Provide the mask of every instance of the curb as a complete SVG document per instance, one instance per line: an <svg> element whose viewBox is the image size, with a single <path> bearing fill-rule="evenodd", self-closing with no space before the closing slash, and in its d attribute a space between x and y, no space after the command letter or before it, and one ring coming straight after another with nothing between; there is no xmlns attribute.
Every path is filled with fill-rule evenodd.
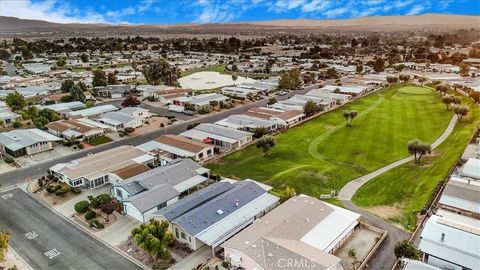
<svg viewBox="0 0 480 270"><path fill-rule="evenodd" d="M22 191L26 193L31 197L40 203L51 211L65 220L78 229L79 228L84 232L88 233L92 237L113 250L142 269L147 269L145 270L151 269L139 261L132 257L122 250L108 243L91 232L80 225L74 222L68 218L63 215L55 209L46 204L45 202L31 194L27 190L20 188L18 188ZM28 189L29 183L26 188Z"/></svg>

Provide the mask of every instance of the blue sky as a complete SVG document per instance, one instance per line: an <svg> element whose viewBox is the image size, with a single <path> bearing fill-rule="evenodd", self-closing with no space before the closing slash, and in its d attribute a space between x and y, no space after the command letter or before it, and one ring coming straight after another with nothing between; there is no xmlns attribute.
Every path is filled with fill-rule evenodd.
<svg viewBox="0 0 480 270"><path fill-rule="evenodd" d="M480 15L480 0L474 0L0 0L0 15L31 19L37 19L65 23L79 22L84 23L114 23L147 24L151 23L164 24L189 23L207 23L245 21L256 21L278 19L296 19L300 18L323 19L340 19L380 15L418 15L428 13L439 13L473 15Z"/></svg>

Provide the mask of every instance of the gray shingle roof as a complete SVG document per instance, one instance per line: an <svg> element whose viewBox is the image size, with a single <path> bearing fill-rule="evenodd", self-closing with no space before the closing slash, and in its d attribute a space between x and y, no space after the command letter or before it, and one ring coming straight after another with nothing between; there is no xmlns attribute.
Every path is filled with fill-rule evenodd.
<svg viewBox="0 0 480 270"><path fill-rule="evenodd" d="M57 141L61 140L61 139L51 134L45 132L38 129L25 129L21 130L14 130L2 133L0 133L0 144L2 144L9 149L13 151L32 145L39 142Z"/></svg>
<svg viewBox="0 0 480 270"><path fill-rule="evenodd" d="M131 202L139 210L144 212L153 208L179 195L181 192L173 188L178 184L182 183L192 178L200 175L199 170L203 168L191 159L176 159L167 165L150 170L130 178L123 182L115 184L112 186L122 187L132 196L123 200L126 202Z"/></svg>
<svg viewBox="0 0 480 270"><path fill-rule="evenodd" d="M197 126L194 129L226 137L238 140L245 138L246 136L253 135L252 133L235 129L221 126L213 124L201 124Z"/></svg>

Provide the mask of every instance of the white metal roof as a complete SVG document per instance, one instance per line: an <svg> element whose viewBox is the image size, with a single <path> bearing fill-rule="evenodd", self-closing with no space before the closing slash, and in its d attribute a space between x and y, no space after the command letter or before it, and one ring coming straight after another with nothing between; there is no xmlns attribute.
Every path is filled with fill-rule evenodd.
<svg viewBox="0 0 480 270"><path fill-rule="evenodd" d="M462 172L461 172L463 176L470 177L476 179L480 179L480 159L471 158L470 157L466 163L465 163L463 169L462 167Z"/></svg>
<svg viewBox="0 0 480 270"><path fill-rule="evenodd" d="M349 229L358 224L358 219L360 218L360 214L332 205L328 205L334 210L329 215L303 236L300 240L301 241L314 247L324 251L329 252L335 245L338 241L337 240L343 238L343 233L351 231ZM327 234L324 232L330 232Z"/></svg>

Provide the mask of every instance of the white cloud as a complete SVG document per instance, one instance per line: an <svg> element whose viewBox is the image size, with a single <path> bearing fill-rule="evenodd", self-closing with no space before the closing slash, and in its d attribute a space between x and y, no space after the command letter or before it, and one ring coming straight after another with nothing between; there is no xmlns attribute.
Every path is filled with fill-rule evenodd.
<svg viewBox="0 0 480 270"><path fill-rule="evenodd" d="M305 13L311 12L322 11L330 7L332 3L331 1L319 0L312 0L311 2L302 6L302 12L307 12Z"/></svg>
<svg viewBox="0 0 480 270"><path fill-rule="evenodd" d="M335 18L339 16L343 15L349 12L349 9L345 7L341 8L339 8L331 9L322 13L326 18Z"/></svg>
<svg viewBox="0 0 480 270"><path fill-rule="evenodd" d="M107 21L103 15L91 10L88 11L83 14L79 14L78 10L69 7L67 3L55 0L51 0L35 3L30 0L1 0L0 5L1 15L15 17L25 19L43 20L52 22L63 23L106 23Z"/></svg>
<svg viewBox="0 0 480 270"><path fill-rule="evenodd" d="M423 5L415 5L415 6L411 8L411 10L405 15L417 15L419 14L425 9Z"/></svg>

